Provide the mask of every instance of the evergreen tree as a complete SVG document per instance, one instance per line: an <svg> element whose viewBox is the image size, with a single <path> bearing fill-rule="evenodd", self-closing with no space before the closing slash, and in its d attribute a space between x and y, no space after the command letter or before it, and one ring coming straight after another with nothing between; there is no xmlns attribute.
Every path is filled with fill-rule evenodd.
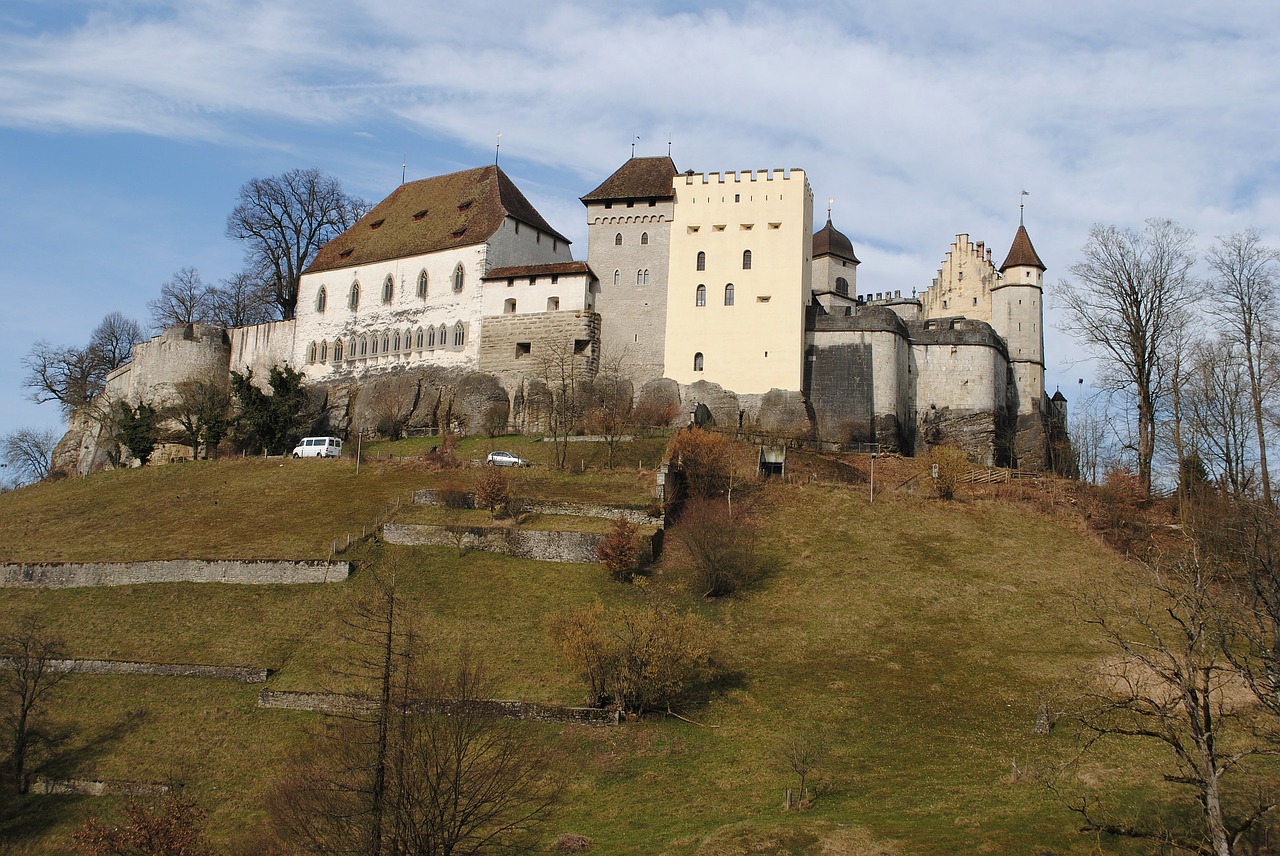
<svg viewBox="0 0 1280 856"><path fill-rule="evenodd" d="M269 382L272 392L268 394L253 384L251 370L246 376L232 371L231 378L232 390L240 406L239 418L247 446L253 450L265 449L270 454L284 454L294 447L305 432L308 425L309 402L302 384L304 375L287 366L275 366L270 370Z"/></svg>
<svg viewBox="0 0 1280 856"><path fill-rule="evenodd" d="M130 406L127 402L121 401L118 405L119 413L118 422L119 432L114 436L116 440L144 465L148 463L158 441L160 416L159 412L149 404L141 403L135 408Z"/></svg>

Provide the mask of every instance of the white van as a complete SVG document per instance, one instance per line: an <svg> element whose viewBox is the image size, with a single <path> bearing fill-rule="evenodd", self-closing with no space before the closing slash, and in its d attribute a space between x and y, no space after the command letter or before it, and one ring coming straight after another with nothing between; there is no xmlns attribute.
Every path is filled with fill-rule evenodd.
<svg viewBox="0 0 1280 856"><path fill-rule="evenodd" d="M342 455L342 440L335 437L309 437L301 440L293 450L292 454L294 458L315 457L336 458Z"/></svg>

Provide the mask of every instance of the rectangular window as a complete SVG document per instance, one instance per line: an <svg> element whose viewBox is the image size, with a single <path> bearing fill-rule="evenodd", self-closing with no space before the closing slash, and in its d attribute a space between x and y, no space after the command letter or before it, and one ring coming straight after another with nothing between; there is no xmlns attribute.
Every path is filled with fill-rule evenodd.
<svg viewBox="0 0 1280 856"><path fill-rule="evenodd" d="M517 342L515 346L515 357L518 359L527 356L531 354L531 342Z"/></svg>

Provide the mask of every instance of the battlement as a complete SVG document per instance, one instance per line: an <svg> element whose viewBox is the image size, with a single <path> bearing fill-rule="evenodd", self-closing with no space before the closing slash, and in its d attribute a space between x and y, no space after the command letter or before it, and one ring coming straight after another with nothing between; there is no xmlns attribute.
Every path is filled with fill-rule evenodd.
<svg viewBox="0 0 1280 856"><path fill-rule="evenodd" d="M695 173L691 171L676 177L677 182L682 179L685 185L733 184L750 183L760 181L771 182L777 180L783 182L789 182L795 174L807 184L807 179L803 170L799 168L786 168L702 173Z"/></svg>

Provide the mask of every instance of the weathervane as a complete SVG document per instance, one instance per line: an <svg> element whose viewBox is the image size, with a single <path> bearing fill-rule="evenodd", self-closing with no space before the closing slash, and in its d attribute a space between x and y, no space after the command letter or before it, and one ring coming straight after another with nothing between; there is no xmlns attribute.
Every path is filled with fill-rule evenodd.
<svg viewBox="0 0 1280 856"><path fill-rule="evenodd" d="M634 158L635 154L636 141L638 141L642 138L637 134L631 144L631 150L632 148L631 157Z"/></svg>
<svg viewBox="0 0 1280 856"><path fill-rule="evenodd" d="M1023 198L1029 196L1029 192L1023 189L1020 195L1020 226L1024 225L1023 218L1023 214L1025 203Z"/></svg>
<svg viewBox="0 0 1280 856"><path fill-rule="evenodd" d="M828 222L831 222L832 207L835 199L831 196L828 200L827 217Z"/></svg>
<svg viewBox="0 0 1280 856"><path fill-rule="evenodd" d="M495 148L495 166L499 165L498 164L500 149L501 139L503 135L500 131L497 135L497 142Z"/></svg>
<svg viewBox="0 0 1280 856"><path fill-rule="evenodd" d="M403 158L402 165L402 185L406 182L407 170L407 154L405 154Z"/></svg>
<svg viewBox="0 0 1280 856"><path fill-rule="evenodd" d="M668 143L668 157L670 158L672 154L672 135L669 131L668 138L669 136Z"/></svg>

